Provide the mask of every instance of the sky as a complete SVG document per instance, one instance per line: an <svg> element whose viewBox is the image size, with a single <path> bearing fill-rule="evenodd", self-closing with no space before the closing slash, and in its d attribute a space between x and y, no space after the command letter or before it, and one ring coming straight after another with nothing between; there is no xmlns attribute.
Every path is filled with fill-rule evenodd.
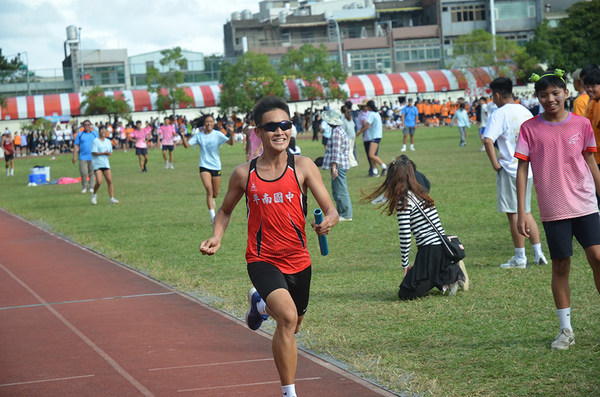
<svg viewBox="0 0 600 397"><path fill-rule="evenodd" d="M61 69L64 56L64 44L67 26L74 25L81 28L82 46L84 50L101 49L127 49L129 56L176 47L206 54L223 53L223 26L231 17L232 12L248 9L255 13L259 11L258 0L170 0L166 1L148 0L0 0L0 46L3 55L7 57L26 52L31 70L50 69Z"/></svg>

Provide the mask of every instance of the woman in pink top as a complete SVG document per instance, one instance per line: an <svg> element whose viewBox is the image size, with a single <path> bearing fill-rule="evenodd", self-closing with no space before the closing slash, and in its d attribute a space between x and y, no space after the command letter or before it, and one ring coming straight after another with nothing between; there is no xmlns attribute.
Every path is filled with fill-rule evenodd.
<svg viewBox="0 0 600 397"><path fill-rule="evenodd" d="M245 129L245 133L247 137L246 142L246 160L249 161L261 155L263 151L262 140L256 135L255 130L255 121L251 118L248 120L248 124Z"/></svg>
<svg viewBox="0 0 600 397"><path fill-rule="evenodd" d="M161 140L163 157L165 161L165 169L174 169L173 162L174 138L176 132L175 127L172 123L172 119L168 117L164 117L164 124L159 129L159 136ZM167 160L167 151L169 151L169 160Z"/></svg>
<svg viewBox="0 0 600 397"><path fill-rule="evenodd" d="M136 154L139 158L139 163L143 173L147 173L147 168L146 168L148 160L147 143L148 138L151 134L151 127L147 127L142 129L142 125L141 121L136 121L136 129L130 135L130 139L135 142Z"/></svg>

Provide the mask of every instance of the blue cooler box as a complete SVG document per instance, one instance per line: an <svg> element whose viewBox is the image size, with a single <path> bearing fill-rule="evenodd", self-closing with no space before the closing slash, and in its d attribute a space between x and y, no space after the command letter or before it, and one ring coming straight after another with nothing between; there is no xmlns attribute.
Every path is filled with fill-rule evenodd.
<svg viewBox="0 0 600 397"><path fill-rule="evenodd" d="M30 169L29 182L32 183L40 184L45 183L50 181L50 167L35 167Z"/></svg>

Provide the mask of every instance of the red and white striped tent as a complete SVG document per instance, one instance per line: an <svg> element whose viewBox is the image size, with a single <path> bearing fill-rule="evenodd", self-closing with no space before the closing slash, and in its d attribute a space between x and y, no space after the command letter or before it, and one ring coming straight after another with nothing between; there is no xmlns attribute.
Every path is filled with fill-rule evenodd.
<svg viewBox="0 0 600 397"><path fill-rule="evenodd" d="M476 68L478 69L442 70L349 76L341 88L347 92L349 97L373 97L387 95L401 95L423 93L446 92L484 87L491 82L495 74L492 68ZM25 96L7 98L7 108L0 108L0 120L30 119L51 116L78 116L82 114L80 104L85 99L83 95L78 93ZM106 91L104 95L113 95L124 98L130 105L135 112L156 111L156 94L143 90L126 90L122 91ZM217 106L220 101L221 89L219 85L203 85L183 87L187 94L193 99L192 108L200 108ZM287 94L290 102L302 101L309 99L302 95L302 88L306 82L300 80L285 80Z"/></svg>

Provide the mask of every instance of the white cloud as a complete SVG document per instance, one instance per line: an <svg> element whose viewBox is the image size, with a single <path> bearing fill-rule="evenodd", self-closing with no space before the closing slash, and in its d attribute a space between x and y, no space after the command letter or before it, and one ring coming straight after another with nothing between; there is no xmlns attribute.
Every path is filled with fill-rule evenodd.
<svg viewBox="0 0 600 397"><path fill-rule="evenodd" d="M1 0L0 25L0 47L5 56L27 51L31 70L60 69L64 58L63 44L66 39L66 27L70 25L81 26L83 49L102 49L127 48L129 56L179 46L187 50L210 54L223 52L223 26L230 18L231 12L249 9L258 13L258 0L230 0L222 2L211 0L198 0L194 1L174 0L168 2L153 0L107 0L101 1L79 0Z"/></svg>

